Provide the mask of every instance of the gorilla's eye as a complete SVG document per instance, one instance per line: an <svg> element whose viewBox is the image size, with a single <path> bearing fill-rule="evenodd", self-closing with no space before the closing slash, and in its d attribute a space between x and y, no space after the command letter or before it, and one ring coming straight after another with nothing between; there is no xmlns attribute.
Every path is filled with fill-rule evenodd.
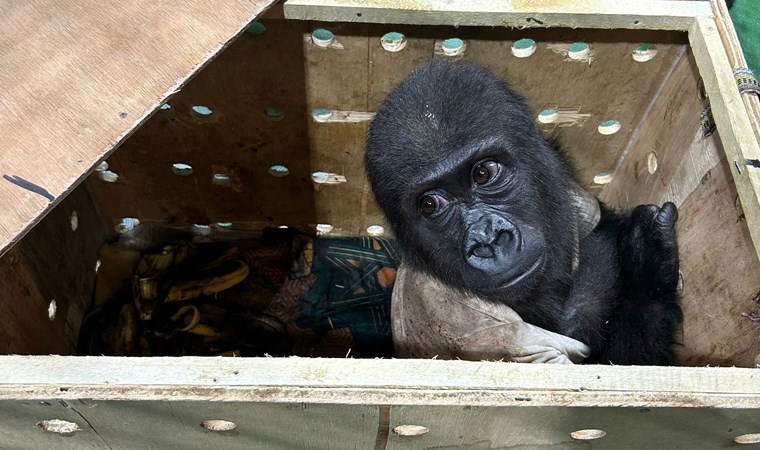
<svg viewBox="0 0 760 450"><path fill-rule="evenodd" d="M423 196L420 200L419 205L421 212L426 215L430 215L436 212L440 209L448 204L448 201L441 196L436 194L428 194Z"/></svg>
<svg viewBox="0 0 760 450"><path fill-rule="evenodd" d="M485 161L476 165L473 170L473 179L476 184L481 185L486 183L494 178L498 175L500 171L500 166L498 162L492 161Z"/></svg>

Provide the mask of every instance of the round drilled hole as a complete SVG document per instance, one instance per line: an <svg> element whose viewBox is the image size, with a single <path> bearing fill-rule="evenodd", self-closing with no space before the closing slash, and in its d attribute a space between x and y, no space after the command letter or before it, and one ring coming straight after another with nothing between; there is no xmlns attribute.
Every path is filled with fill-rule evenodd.
<svg viewBox="0 0 760 450"><path fill-rule="evenodd" d="M230 228L234 225L233 224L232 222L218 222L214 224L214 227L219 228Z"/></svg>
<svg viewBox="0 0 760 450"><path fill-rule="evenodd" d="M328 234L334 230L333 226L329 224L317 224L316 227L317 234L320 235Z"/></svg>
<svg viewBox="0 0 760 450"><path fill-rule="evenodd" d="M95 171L100 172L105 171L109 169L109 165L106 161L102 161L96 166Z"/></svg>
<svg viewBox="0 0 760 450"><path fill-rule="evenodd" d="M416 425L401 425L392 429L394 433L400 436L418 436L423 435L429 432L429 428L424 426Z"/></svg>
<svg viewBox="0 0 760 450"><path fill-rule="evenodd" d="M53 419L51 420L44 420L38 423L37 422L37 426L48 432L60 434L70 434L81 430L77 423L67 421L58 419Z"/></svg>
<svg viewBox="0 0 760 450"><path fill-rule="evenodd" d="M209 108L205 106L200 105L196 105L191 107L192 113L197 117L203 118L207 118L211 116L214 112Z"/></svg>
<svg viewBox="0 0 760 450"><path fill-rule="evenodd" d="M653 174L657 171L658 167L658 163L657 156L655 152L650 152L647 156L647 168L649 175Z"/></svg>
<svg viewBox="0 0 760 450"><path fill-rule="evenodd" d="M333 113L332 110L323 108L317 108L312 111L312 116L315 121L320 122L327 122L331 118Z"/></svg>
<svg viewBox="0 0 760 450"><path fill-rule="evenodd" d="M77 231L79 225L79 221L77 212L73 211L70 218L70 224L72 231Z"/></svg>
<svg viewBox="0 0 760 450"><path fill-rule="evenodd" d="M329 177L329 173L325 172L313 172L312 174L312 178L313 182L318 183L324 183L328 181Z"/></svg>
<svg viewBox="0 0 760 450"><path fill-rule="evenodd" d="M754 433L750 434L745 434L734 437L734 442L741 444L753 444L760 443L760 433Z"/></svg>
<svg viewBox="0 0 760 450"><path fill-rule="evenodd" d="M57 303L55 299L54 299L49 302L47 313L48 311L48 317L51 322L55 320L57 313Z"/></svg>
<svg viewBox="0 0 760 450"><path fill-rule="evenodd" d="M368 226L366 230L369 236L377 237L383 235L385 231L384 227L379 225L370 225L372 226Z"/></svg>
<svg viewBox="0 0 760 450"><path fill-rule="evenodd" d="M539 122L547 124L556 122L559 117L559 113L557 109L545 109L539 113L537 119Z"/></svg>
<svg viewBox="0 0 760 450"><path fill-rule="evenodd" d="M222 432L234 430L238 426L233 422L225 420L219 420L215 419L213 420L207 420L202 422L201 425L204 428L210 431Z"/></svg>
<svg viewBox="0 0 760 450"><path fill-rule="evenodd" d="M590 51L590 47L587 43L583 42L575 42L568 47L567 56L571 59L576 60L580 60L585 59L588 55Z"/></svg>
<svg viewBox="0 0 760 450"><path fill-rule="evenodd" d="M171 105L167 103L163 103L160 107L160 110L163 111L168 111L172 109Z"/></svg>
<svg viewBox="0 0 760 450"><path fill-rule="evenodd" d="M172 172L177 175L182 176L187 176L193 174L193 169L190 165L183 163L174 163L172 166Z"/></svg>
<svg viewBox="0 0 760 450"><path fill-rule="evenodd" d="M226 174L218 173L214 173L216 174L212 174L212 184L216 185L223 186L230 184L232 180L230 176Z"/></svg>
<svg viewBox="0 0 760 450"><path fill-rule="evenodd" d="M116 225L115 230L120 233L123 233L131 230L135 228L140 225L140 220L136 218L132 217L125 217Z"/></svg>
<svg viewBox="0 0 760 450"><path fill-rule="evenodd" d="M632 57L634 61L640 62L644 62L648 61L652 59L656 56L657 52L657 48L649 44L643 43L635 47L632 52Z"/></svg>
<svg viewBox="0 0 760 450"><path fill-rule="evenodd" d="M266 26L260 22L256 21L253 21L246 30L246 33L251 36L258 37L262 36L266 34L267 30Z"/></svg>
<svg viewBox="0 0 760 450"><path fill-rule="evenodd" d="M578 430L570 433L571 438L578 440L592 440L599 439L605 436L606 432L602 430L598 429L584 429L582 430Z"/></svg>
<svg viewBox="0 0 760 450"><path fill-rule="evenodd" d="M284 117L284 112L282 108L276 107L267 107L264 113L267 119L274 121L279 121L283 119Z"/></svg>
<svg viewBox="0 0 760 450"><path fill-rule="evenodd" d="M463 53L466 45L462 39L458 38L450 38L443 41L441 48L443 53L449 56L454 56Z"/></svg>
<svg viewBox="0 0 760 450"><path fill-rule="evenodd" d="M313 43L317 46L324 48L329 47L333 43L334 39L334 35L331 31L324 29L317 29L312 32L311 38Z"/></svg>
<svg viewBox="0 0 760 450"><path fill-rule="evenodd" d="M406 45L406 40L404 35L400 33L396 32L389 32L381 37L381 44L383 48L387 51L392 52L397 52L402 50Z"/></svg>
<svg viewBox="0 0 760 450"><path fill-rule="evenodd" d="M112 183L118 181L119 176L115 172L108 170L102 170L104 171L99 171L97 172L100 179L106 182Z"/></svg>
<svg viewBox="0 0 760 450"><path fill-rule="evenodd" d="M595 175L593 180L594 184L598 184L600 185L607 184L612 181L613 177L614 176L610 173L604 172L600 172Z"/></svg>
<svg viewBox="0 0 760 450"><path fill-rule="evenodd" d="M618 132L621 128L621 124L616 120L605 120L598 125L598 132L603 135L612 135Z"/></svg>
<svg viewBox="0 0 760 450"><path fill-rule="evenodd" d="M526 58L530 56L535 52L537 47L534 39L524 38L517 41L512 45L511 50L513 55L519 58Z"/></svg>
<svg viewBox="0 0 760 450"><path fill-rule="evenodd" d="M271 175L275 177L285 177L289 175L289 170L286 166L282 165L272 165L268 170L270 175Z"/></svg>

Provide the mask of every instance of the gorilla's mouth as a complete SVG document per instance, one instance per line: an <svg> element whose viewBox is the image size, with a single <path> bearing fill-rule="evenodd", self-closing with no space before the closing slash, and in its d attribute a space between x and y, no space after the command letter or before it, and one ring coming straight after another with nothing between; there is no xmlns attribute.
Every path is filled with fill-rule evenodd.
<svg viewBox="0 0 760 450"><path fill-rule="evenodd" d="M497 286L487 288L486 291L497 291L514 286L520 283L524 280L529 277L535 272L539 271L542 267L545 260L544 254L540 254L527 270L521 272L509 278L503 283Z"/></svg>

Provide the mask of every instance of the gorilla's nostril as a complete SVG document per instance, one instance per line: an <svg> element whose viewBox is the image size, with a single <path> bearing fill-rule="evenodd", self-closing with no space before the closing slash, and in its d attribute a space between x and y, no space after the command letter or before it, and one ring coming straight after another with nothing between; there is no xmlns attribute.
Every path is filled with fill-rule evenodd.
<svg viewBox="0 0 760 450"><path fill-rule="evenodd" d="M492 258L496 255L492 247L488 245L478 244L472 249L471 254L479 258Z"/></svg>
<svg viewBox="0 0 760 450"><path fill-rule="evenodd" d="M499 232L496 238L493 242L493 244L499 246L507 244L513 237L513 236L512 232L504 230L506 231L503 231Z"/></svg>

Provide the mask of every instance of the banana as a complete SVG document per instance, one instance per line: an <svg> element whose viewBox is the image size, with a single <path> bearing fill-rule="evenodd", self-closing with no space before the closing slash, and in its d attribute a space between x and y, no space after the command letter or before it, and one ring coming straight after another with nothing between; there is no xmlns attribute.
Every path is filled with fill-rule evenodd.
<svg viewBox="0 0 760 450"><path fill-rule="evenodd" d="M184 281L173 285L170 289L166 299L167 302L174 302L192 299L204 295L214 294L230 288L245 280L248 276L250 271L249 266L240 260L234 260L236 267L232 270L222 275L209 278Z"/></svg>

